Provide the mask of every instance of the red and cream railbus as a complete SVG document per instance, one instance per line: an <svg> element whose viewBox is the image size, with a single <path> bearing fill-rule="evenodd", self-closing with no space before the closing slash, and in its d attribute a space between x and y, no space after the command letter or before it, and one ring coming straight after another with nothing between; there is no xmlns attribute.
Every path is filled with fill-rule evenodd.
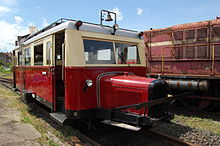
<svg viewBox="0 0 220 146"><path fill-rule="evenodd" d="M116 25L112 27L72 20L61 19L47 27L19 41L17 48L13 51L14 57L14 86L23 93L23 101L30 102L38 101L51 109L51 116L61 123L66 119L95 118L106 119L122 122L134 125L143 126L151 124L152 122L151 118L157 118L168 117L166 105L169 100L167 97L167 86L165 82L151 78L146 78L146 67L144 47L144 41L140 38L143 33L139 33L135 31L121 29L117 29Z"/></svg>

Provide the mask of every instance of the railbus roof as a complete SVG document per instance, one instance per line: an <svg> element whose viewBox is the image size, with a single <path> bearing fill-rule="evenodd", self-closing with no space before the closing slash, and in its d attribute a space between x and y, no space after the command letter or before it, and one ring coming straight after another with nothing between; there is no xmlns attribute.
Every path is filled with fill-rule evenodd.
<svg viewBox="0 0 220 146"><path fill-rule="evenodd" d="M76 25L75 27L76 20L68 19L61 18L50 25L31 35L21 40L19 43L20 46L29 44L30 43L37 40L47 36L63 30L68 28L77 30ZM110 34L110 36L113 31L113 27L109 26L96 24L87 22L83 22L82 26L78 29L81 31L98 32L96 33ZM138 33L139 32L131 30L119 28L116 32L115 35L117 36L121 36L133 38L139 38ZM18 45L17 48L19 47Z"/></svg>

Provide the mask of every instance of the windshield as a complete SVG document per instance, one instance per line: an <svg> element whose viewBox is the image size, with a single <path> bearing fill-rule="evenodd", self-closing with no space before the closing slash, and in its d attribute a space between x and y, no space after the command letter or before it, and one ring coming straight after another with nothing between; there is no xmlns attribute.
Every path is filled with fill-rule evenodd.
<svg viewBox="0 0 220 146"><path fill-rule="evenodd" d="M84 52L86 64L140 64L139 54L138 53L138 49L137 45L127 44L123 43L109 42L105 41L89 40L83 40L84 46Z"/></svg>
<svg viewBox="0 0 220 146"><path fill-rule="evenodd" d="M85 56L86 64L113 64L117 63L115 61L114 53L113 44L112 42L108 42L92 40L84 40L84 45L85 53L84 51Z"/></svg>

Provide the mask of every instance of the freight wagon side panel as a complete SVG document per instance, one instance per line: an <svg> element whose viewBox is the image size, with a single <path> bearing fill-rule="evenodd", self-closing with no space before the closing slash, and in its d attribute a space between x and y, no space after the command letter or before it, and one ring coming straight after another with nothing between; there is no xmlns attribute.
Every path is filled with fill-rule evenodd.
<svg viewBox="0 0 220 146"><path fill-rule="evenodd" d="M209 21L193 23L180 25L176 25L172 27L166 28L147 31L145 33L144 38L146 46L146 52L148 68L148 74L171 74L202 75L220 76L219 68L220 64L220 20L212 20L214 21Z"/></svg>

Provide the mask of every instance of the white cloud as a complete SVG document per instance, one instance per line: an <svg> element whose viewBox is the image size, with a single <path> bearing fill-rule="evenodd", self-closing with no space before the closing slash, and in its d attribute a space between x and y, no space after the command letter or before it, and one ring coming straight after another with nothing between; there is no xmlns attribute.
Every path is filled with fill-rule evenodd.
<svg viewBox="0 0 220 146"><path fill-rule="evenodd" d="M139 8L137 8L137 15L142 15L143 11L143 9Z"/></svg>
<svg viewBox="0 0 220 146"><path fill-rule="evenodd" d="M48 20L44 17L42 17L42 26L45 27L49 25Z"/></svg>
<svg viewBox="0 0 220 146"><path fill-rule="evenodd" d="M12 51L12 48L13 50L15 46L13 45L16 43L14 43L17 38L18 35L25 35L29 33L28 27L25 27L21 25L18 23L10 23L6 21L2 20L0 22L1 33L0 34L0 52L3 51Z"/></svg>
<svg viewBox="0 0 220 146"><path fill-rule="evenodd" d="M15 16L14 18L16 22L17 23L21 23L23 20L23 18L19 16Z"/></svg>
<svg viewBox="0 0 220 146"><path fill-rule="evenodd" d="M112 11L116 13L116 19L119 21L123 19L122 13L119 8L115 7L115 8L110 11ZM112 17L114 18L113 15Z"/></svg>
<svg viewBox="0 0 220 146"><path fill-rule="evenodd" d="M0 6L0 15L2 13L6 13L12 11L10 9L6 7Z"/></svg>

